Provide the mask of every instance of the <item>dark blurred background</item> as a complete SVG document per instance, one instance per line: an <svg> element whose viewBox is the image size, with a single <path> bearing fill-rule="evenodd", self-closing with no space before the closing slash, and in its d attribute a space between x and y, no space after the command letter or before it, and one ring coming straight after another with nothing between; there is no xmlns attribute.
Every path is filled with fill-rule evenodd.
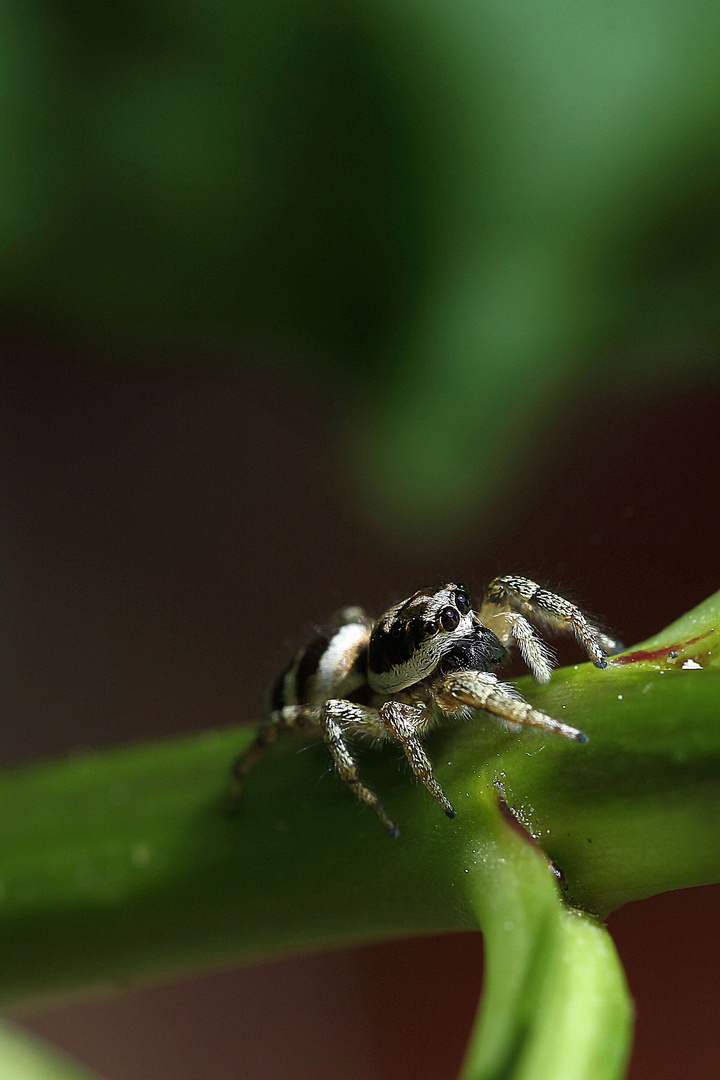
<svg viewBox="0 0 720 1080"><path fill-rule="evenodd" d="M493 5L267 2L260 8L158 1L101 11L86 3L8 3L0 16L0 312L0 537L3 601L0 607L0 754L6 763L257 719L264 684L304 629L346 602L376 611L425 583L459 577L477 591L496 573L517 570L551 583L592 611L629 645L651 635L720 586L717 557L720 391L720 12L715 5L517 3ZM454 1077L482 978L480 937L459 935L287 961L35 1013L27 1023L111 1080L156 1078ZM716 1031L717 887L663 896L620 910L610 920L639 1010L631 1080L708 1077L720 1068Z"/></svg>

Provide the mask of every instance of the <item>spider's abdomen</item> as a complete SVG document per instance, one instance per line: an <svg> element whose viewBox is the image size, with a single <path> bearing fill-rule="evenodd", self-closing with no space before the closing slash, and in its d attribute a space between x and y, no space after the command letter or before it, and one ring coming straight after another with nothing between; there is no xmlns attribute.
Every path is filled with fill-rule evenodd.
<svg viewBox="0 0 720 1080"><path fill-rule="evenodd" d="M372 626L360 608L347 608L338 613L328 625L319 629L314 636L303 645L270 685L266 700L266 712L271 713L289 705L320 704L331 698L356 699L367 685L367 646Z"/></svg>

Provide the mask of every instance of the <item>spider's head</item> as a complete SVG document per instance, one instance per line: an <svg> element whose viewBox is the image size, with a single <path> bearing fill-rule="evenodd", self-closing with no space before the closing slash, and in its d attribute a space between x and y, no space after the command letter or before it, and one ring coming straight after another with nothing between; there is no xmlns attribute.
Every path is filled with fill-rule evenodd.
<svg viewBox="0 0 720 1080"><path fill-rule="evenodd" d="M406 688L434 674L460 670L489 670L504 658L506 651L494 633L482 624L472 609L465 586L455 583L449 583L436 590L421 590L391 608L380 618L371 635L368 651L368 680L372 689L378 693L391 694Z"/></svg>

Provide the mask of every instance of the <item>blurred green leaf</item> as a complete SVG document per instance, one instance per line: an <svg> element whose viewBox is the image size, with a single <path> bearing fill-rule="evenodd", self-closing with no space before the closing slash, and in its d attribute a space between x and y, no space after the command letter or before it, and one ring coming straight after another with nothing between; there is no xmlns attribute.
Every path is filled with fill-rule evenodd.
<svg viewBox="0 0 720 1080"><path fill-rule="evenodd" d="M10 5L5 16L6 99L0 129L7 145L0 171L0 303L29 317L93 335L126 361L130 342L170 346L172 356L209 355L212 342L252 343L289 360L301 356L346 388L355 419L345 426L347 452L360 477L367 505L387 526L406 533L420 523L427 541L442 527L442 510L452 498L456 521L492 500L537 444L533 433L561 415L570 390L596 378L599 355L608 378L610 344L624 346L611 374L622 383L667 379L709 365L718 338L720 105L720 9L708 0L689 7L678 0L569 4L561 0L481 4L358 0L342 4L273 0L251 7L214 0L198 6L153 2L102 10L85 0L57 3Z"/></svg>

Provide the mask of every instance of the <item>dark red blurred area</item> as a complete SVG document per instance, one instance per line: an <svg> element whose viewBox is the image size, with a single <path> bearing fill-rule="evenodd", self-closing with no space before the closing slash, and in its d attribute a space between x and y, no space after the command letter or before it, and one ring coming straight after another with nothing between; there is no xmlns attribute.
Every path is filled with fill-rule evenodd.
<svg viewBox="0 0 720 1080"><path fill-rule="evenodd" d="M254 366L190 373L113 373L87 362L48 358L44 348L6 341L0 376L0 543L3 564L0 627L1 759L5 763L256 719L265 683L301 630L345 602L360 602L374 612L425 583L459 577L477 589L498 572L518 569L578 598L628 644L649 636L720 586L717 553L720 394L704 387L621 399L598 391L569 405L542 439L530 433L531 461L508 487L501 505L454 529L453 507L448 507L447 544L432 555L393 540L364 517L335 441L347 407L339 393L295 368L288 375ZM480 988L482 948L477 934L384 944L217 974L33 1014L26 1023L111 1080L215 1078L385 1080L419 1076L451 1080L458 1068ZM718 886L664 895L620 910L610 920L639 1010L631 1080L708 1077L720 1071L720 1043L713 1021L718 1008Z"/></svg>

